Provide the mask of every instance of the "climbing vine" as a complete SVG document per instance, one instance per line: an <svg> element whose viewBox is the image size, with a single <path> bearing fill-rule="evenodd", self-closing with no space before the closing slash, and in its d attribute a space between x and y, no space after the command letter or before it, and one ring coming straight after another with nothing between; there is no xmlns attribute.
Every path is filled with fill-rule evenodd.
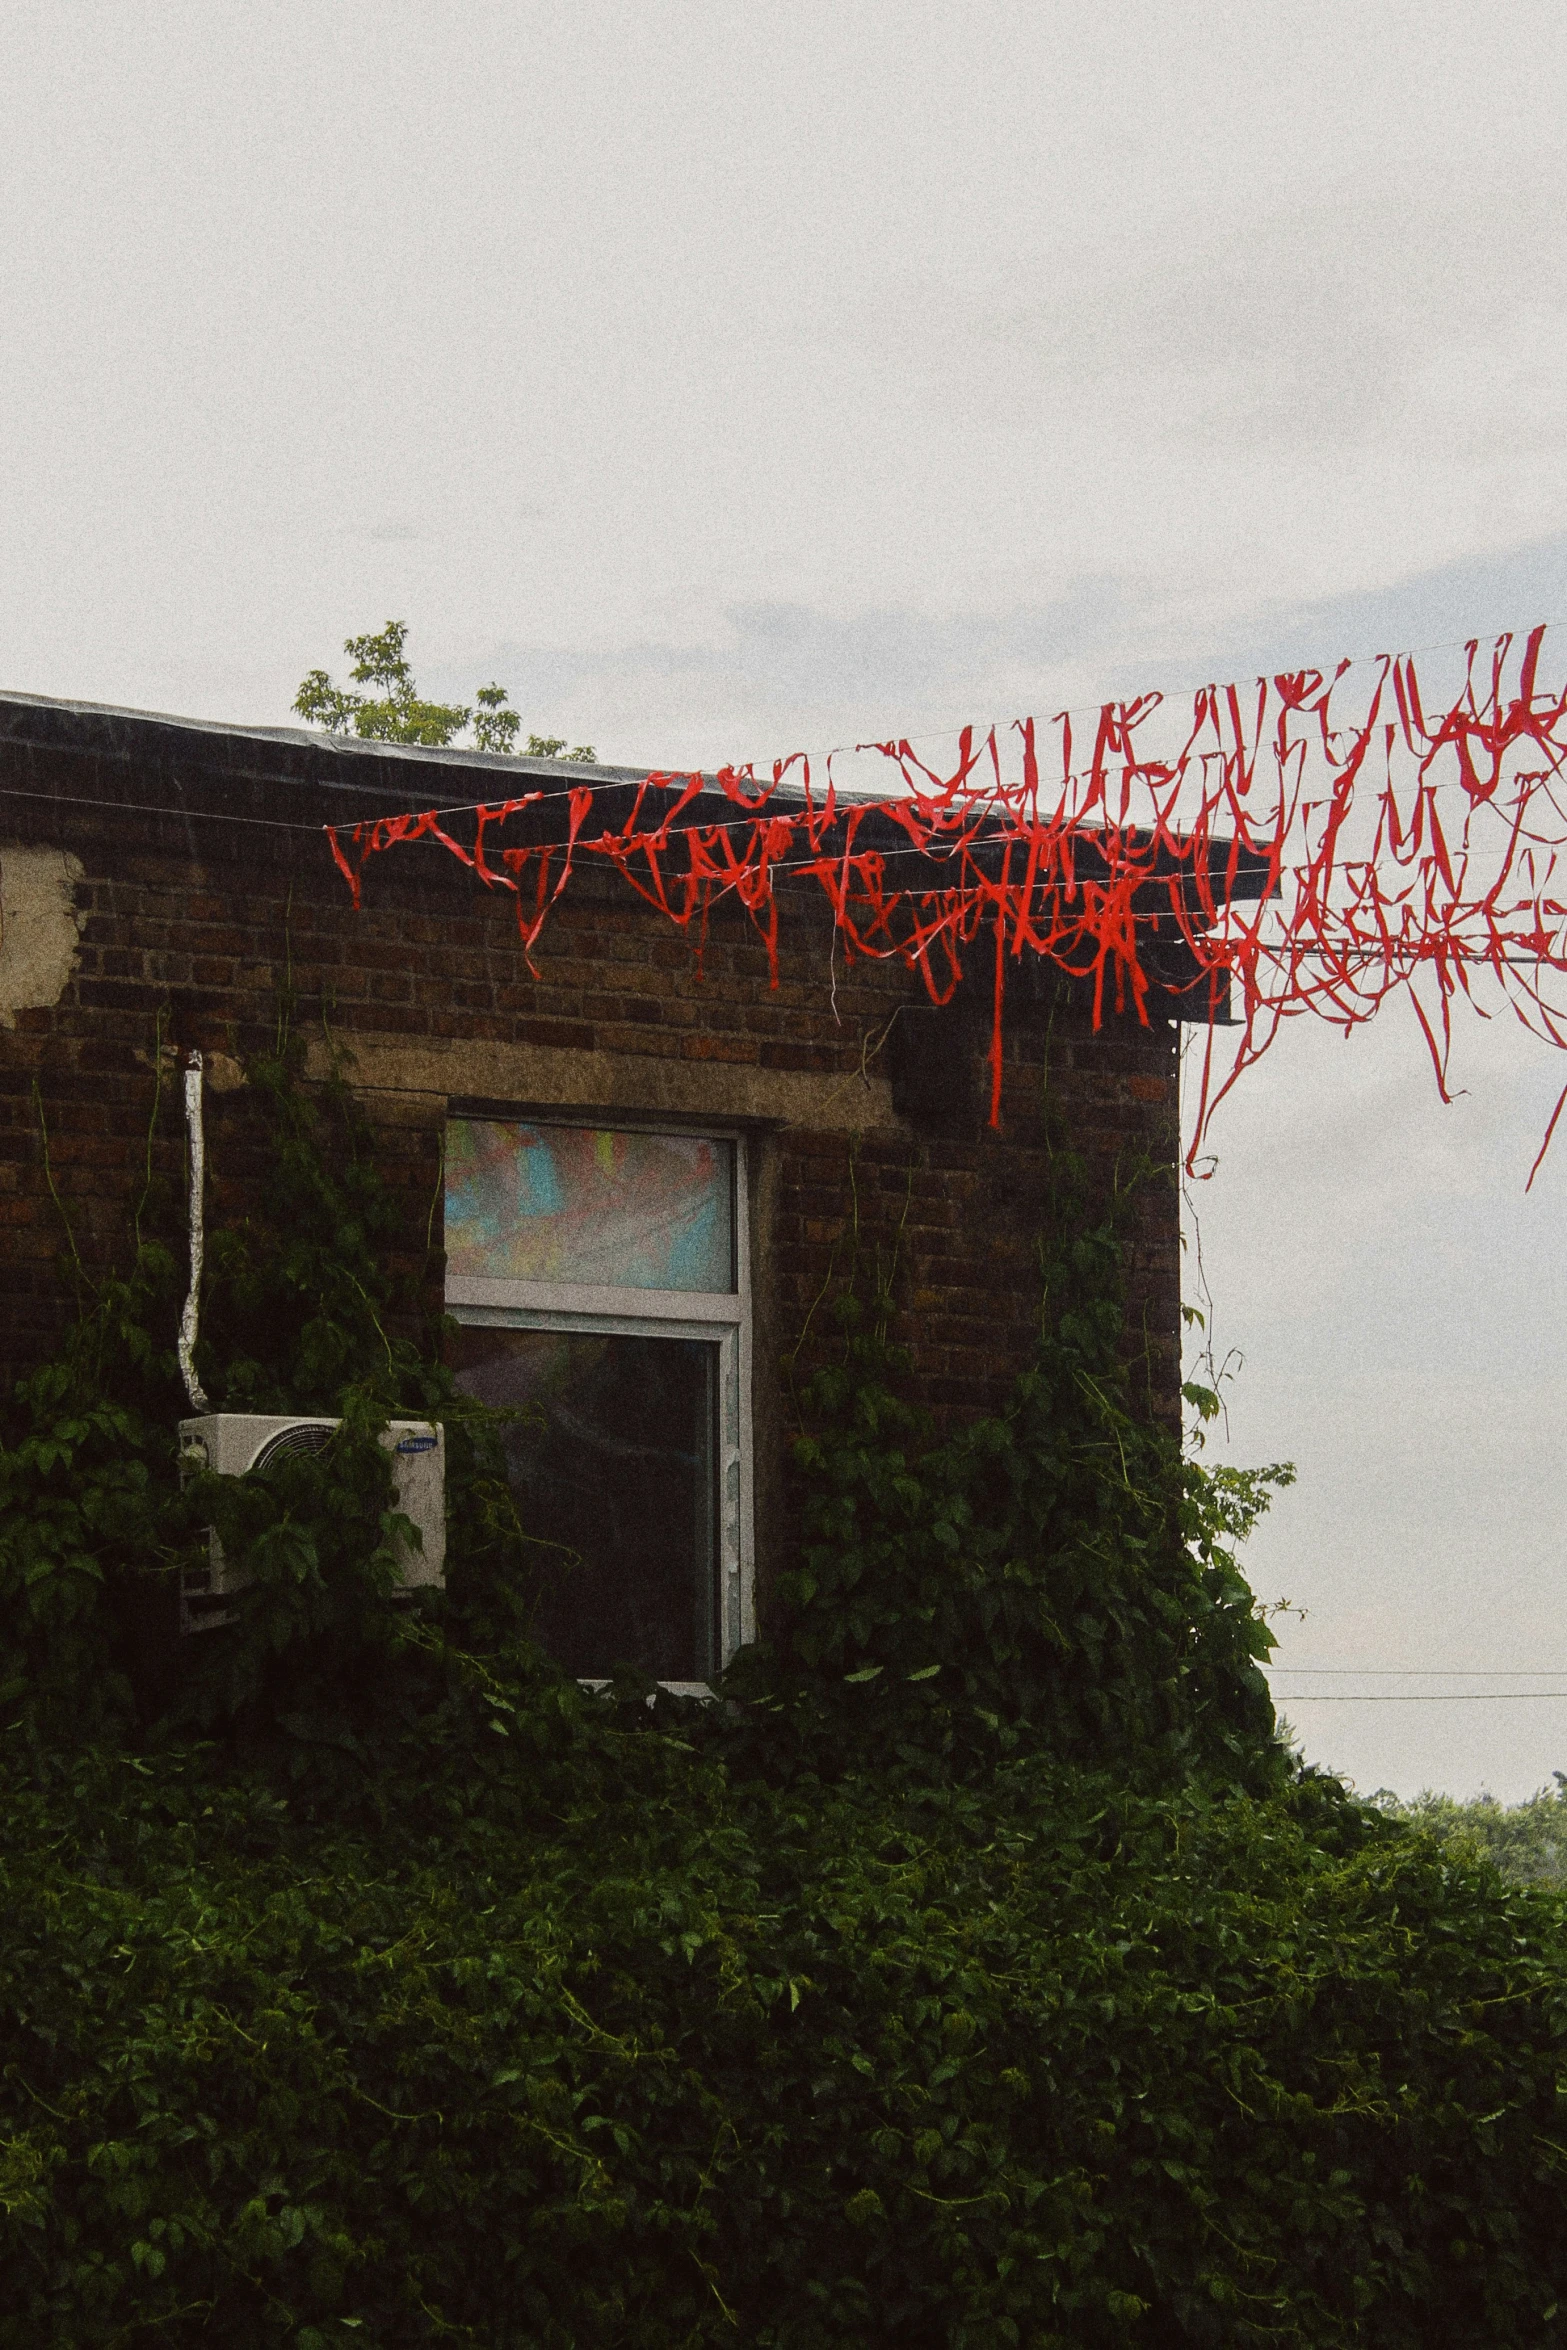
<svg viewBox="0 0 1567 2350"><path fill-rule="evenodd" d="M765 1702L825 1710L847 1737L949 1774L964 1761L1029 1747L1115 1769L1144 1782L1207 1772L1254 1785L1281 1767L1261 1660L1271 1645L1234 1554L1289 1469L1211 1472L1189 1459L1139 1404L1120 1293L1121 1237L1137 1180L1094 1203L1082 1162L1058 1146L1052 1221L1040 1245L1043 1310L1038 1349L1005 1408L935 1442L927 1418L907 1398L909 1359L890 1334L896 1311L890 1265L856 1261L830 1307L840 1343L805 1386L794 1461L801 1476L798 1557L782 1588L788 1623L785 1656L767 1661L779 1684Z"/></svg>
<svg viewBox="0 0 1567 2350"><path fill-rule="evenodd" d="M1137 1412L1118 1304L1116 1218L1080 1199L1064 1167L1037 1360L1001 1415L939 1440L908 1403L876 1268L848 1266L797 1438L796 1560L769 1646L742 1660L716 1706L655 1697L633 1676L592 1698L532 1646L495 1416L460 1395L387 1269L398 1219L347 1091L304 1087L288 1039L247 1074L272 1132L263 1210L215 1235L199 1371L216 1404L340 1413L338 1442L271 1478L178 1480L177 1214L149 1185L128 1269L91 1286L63 1353L21 1385L0 1436L0 2232L6 2260L0 2350L202 2343L655 2350L1173 2346L1539 2344L1560 2324L1562 1906L1355 1804L1277 1747L1256 1661L1267 1642L1232 1554L1268 1487L1197 1470ZM451 1509L447 1592L388 1597L399 1522L376 1429L393 1412L446 1422ZM211 1523L251 1578L227 1627L179 1642L167 1611Z"/></svg>

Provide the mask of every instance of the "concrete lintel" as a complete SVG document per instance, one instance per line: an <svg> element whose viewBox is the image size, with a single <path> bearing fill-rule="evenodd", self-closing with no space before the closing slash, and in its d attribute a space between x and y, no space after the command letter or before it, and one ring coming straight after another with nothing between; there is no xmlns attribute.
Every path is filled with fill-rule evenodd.
<svg viewBox="0 0 1567 2350"><path fill-rule="evenodd" d="M815 1131L907 1133L908 1127L893 1109L891 1083L885 1076L773 1070L719 1062L690 1063L666 1058L455 1038L410 1038L352 1031L334 1040L350 1056L342 1073L356 1090L535 1106L805 1127ZM323 1038L309 1047L308 1074L319 1079L329 1074L332 1056Z"/></svg>

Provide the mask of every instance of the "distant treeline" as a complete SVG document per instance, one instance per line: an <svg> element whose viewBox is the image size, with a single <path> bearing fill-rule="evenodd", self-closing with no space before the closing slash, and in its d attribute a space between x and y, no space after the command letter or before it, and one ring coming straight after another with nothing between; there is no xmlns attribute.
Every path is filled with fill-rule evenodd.
<svg viewBox="0 0 1567 2350"><path fill-rule="evenodd" d="M1517 1805L1506 1806L1487 1793L1462 1801L1426 1790L1407 1802L1383 1790L1373 1800L1389 1816L1423 1827L1444 1845L1461 1851L1465 1857L1487 1858L1512 1882L1567 1886L1567 1774L1555 1772L1553 1784Z"/></svg>

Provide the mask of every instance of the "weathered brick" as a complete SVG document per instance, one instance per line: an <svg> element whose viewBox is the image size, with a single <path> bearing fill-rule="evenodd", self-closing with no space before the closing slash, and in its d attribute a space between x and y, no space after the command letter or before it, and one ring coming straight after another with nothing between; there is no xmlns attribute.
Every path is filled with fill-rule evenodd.
<svg viewBox="0 0 1567 2350"><path fill-rule="evenodd" d="M78 815L28 801L34 836L68 844L87 867L78 902L90 912L76 974L57 1007L23 1009L0 1038L0 1377L50 1340L62 1312L49 1263L60 1241L44 1182L31 1083L42 1090L60 1190L71 1201L82 1245L112 1252L144 1166L153 1081L146 1057L162 1013L171 1042L245 1054L271 1045L278 987L290 978L302 1032L325 1015L345 1044L361 1034L480 1041L740 1072L885 1078L898 1008L928 1001L919 977L834 946L827 904L815 882L784 882L775 988L766 947L737 902L713 907L703 949L585 855L527 963L509 893L489 893L436 848L395 853L370 868L359 913L316 838L159 820L105 805ZM1097 1035L1082 1009L1033 1005L1020 992L1008 1004L1000 1134L981 1125L988 1089L983 1022L973 1031L973 1122L876 1132L851 1145L852 1087L833 1111L845 1130L787 1126L772 1133L768 1281L779 1343L792 1343L855 1219L863 1246L894 1266L901 1328L915 1346L915 1381L928 1404L959 1414L995 1404L1027 1354L1039 1307L1035 1245L1050 1194L1042 1093L1106 1181L1118 1155L1173 1152L1176 1061L1171 1031L1112 1019ZM1134 1327L1154 1364L1157 1409L1174 1408L1179 1264L1173 1190L1142 1201L1128 1273ZM439 1103L382 1119L382 1162L411 1219L398 1259L420 1283L432 1280L423 1240L436 1169ZM156 802L160 769L105 765L66 745L4 743L0 761L26 760L31 789L66 791L70 775L93 772L83 791ZM239 1212L265 1178L265 1144L243 1096L212 1097L214 1199ZM191 809L245 813L220 753L183 741L180 786ZM172 1088L156 1162L176 1185L184 1156ZM308 777L313 756L283 744L254 754ZM441 768L440 796L461 797L455 770ZM270 812L259 781L252 812Z"/></svg>

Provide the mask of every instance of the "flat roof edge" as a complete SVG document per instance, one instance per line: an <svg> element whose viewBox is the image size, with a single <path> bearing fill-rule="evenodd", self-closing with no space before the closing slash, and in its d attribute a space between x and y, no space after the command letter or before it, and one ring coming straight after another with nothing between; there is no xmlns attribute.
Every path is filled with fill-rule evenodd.
<svg viewBox="0 0 1567 2350"><path fill-rule="evenodd" d="M381 742L309 728L248 725L0 689L0 743L28 739L20 728L6 729L6 714L36 712L42 722L80 722L83 735L109 736L116 754L126 755L125 729L183 733L212 744L250 744L294 757L303 750L321 763L311 777L295 774L278 778L314 789L407 799L409 809L376 813L415 813L452 787L433 788L434 772L476 779L469 806L520 796L513 787L535 781L553 786L552 798L582 784L634 790L651 774L700 775L702 791L686 821L700 822L705 801L721 797L716 775L696 768L649 768L533 758L526 755ZM1268 861L1260 851L1242 850L1226 895L1233 900L1255 900L1264 893ZM906 853L896 817L887 813L888 802L862 803L866 818L893 827L896 854ZM355 761L403 768L404 774L375 783L368 775L351 773ZM792 781L779 792L775 806L791 813L804 807L802 788ZM1226 862L1230 843L1216 840L1208 846L1208 872L1215 874ZM417 772L433 779L429 792L415 786ZM860 795L842 793L840 807L853 808ZM58 734L39 738L39 747L56 747ZM997 854L995 840L982 840L975 846ZM250 781L263 784L268 778L251 769ZM936 868L943 860L939 846L932 854ZM340 761L336 774L324 770Z"/></svg>
<svg viewBox="0 0 1567 2350"><path fill-rule="evenodd" d="M202 736L306 750L347 759L390 759L425 768L438 767L502 775L534 775L561 781L591 777L615 783L639 783L650 773L694 773L694 768L627 767L507 753L488 753L469 748L413 745L332 734L323 729L209 720L181 714L57 697L16 689L0 689L0 710L39 711L63 717L175 729Z"/></svg>

